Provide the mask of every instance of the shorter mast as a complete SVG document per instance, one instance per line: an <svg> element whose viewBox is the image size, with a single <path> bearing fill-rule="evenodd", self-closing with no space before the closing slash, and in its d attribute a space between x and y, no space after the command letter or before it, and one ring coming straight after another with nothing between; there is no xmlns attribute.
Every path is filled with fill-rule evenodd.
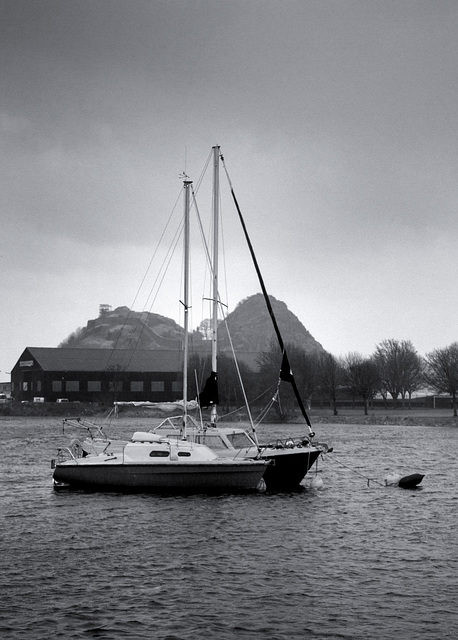
<svg viewBox="0 0 458 640"><path fill-rule="evenodd" d="M183 302L184 310L184 337L183 360L183 411L181 435L182 439L186 439L186 432L188 417L187 407L188 387L188 360L189 338L188 332L189 320L188 316L189 306L189 289L190 237L190 194L192 182L185 178L184 183L184 298Z"/></svg>

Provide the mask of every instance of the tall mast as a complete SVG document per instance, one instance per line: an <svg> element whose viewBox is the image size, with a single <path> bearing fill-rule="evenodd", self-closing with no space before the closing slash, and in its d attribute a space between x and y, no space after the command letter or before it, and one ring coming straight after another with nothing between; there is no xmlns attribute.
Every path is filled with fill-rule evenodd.
<svg viewBox="0 0 458 640"><path fill-rule="evenodd" d="M219 158L220 146L213 146L213 198L212 202L213 224L213 257L212 272L213 278L212 301L212 372L217 376L217 340L218 318L218 256L219 234ZM212 426L216 426L217 416L217 408L216 404L212 404L210 421Z"/></svg>
<svg viewBox="0 0 458 640"><path fill-rule="evenodd" d="M192 181L185 179L184 183L184 298L183 302L184 310L184 345L183 354L184 358L183 367L183 411L181 435L182 439L186 439L186 432L188 415L187 410L188 382L188 345L189 341L188 332L189 320L188 316L189 306L189 289L190 235L190 194Z"/></svg>

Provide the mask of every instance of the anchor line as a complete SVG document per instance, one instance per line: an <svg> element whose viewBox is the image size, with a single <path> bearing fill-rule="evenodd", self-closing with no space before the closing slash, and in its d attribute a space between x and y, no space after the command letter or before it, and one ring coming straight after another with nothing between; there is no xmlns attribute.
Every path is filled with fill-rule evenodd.
<svg viewBox="0 0 458 640"><path fill-rule="evenodd" d="M327 462L336 462L341 465L358 475L366 480L367 480L367 484L368 488L371 482L378 484L378 485L383 487L386 486L382 483L372 478L366 476L357 471L348 465L335 458L331 459L326 459Z"/></svg>

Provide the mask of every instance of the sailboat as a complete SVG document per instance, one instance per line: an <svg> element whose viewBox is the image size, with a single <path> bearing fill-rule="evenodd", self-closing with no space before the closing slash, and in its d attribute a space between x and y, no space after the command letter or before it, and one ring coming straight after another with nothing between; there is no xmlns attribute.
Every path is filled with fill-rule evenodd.
<svg viewBox="0 0 458 640"><path fill-rule="evenodd" d="M252 428L248 430L230 425L223 426L219 421L218 414L219 395L218 390L218 309L220 305L220 298L218 282L219 210L219 172L220 162L225 165L219 146L213 146L213 196L212 200L213 230L213 250L211 274L212 278L212 370L198 399L201 409L210 407L210 423L194 427L189 436L194 442L207 445L220 456L267 461L271 463L267 468L264 477L267 490L290 490L298 487L320 455L332 451L326 444L313 441L315 434L302 400L290 365L286 349L254 251L234 190L226 170L232 196L243 231L279 345L282 356L277 392L282 381L291 384L298 405L307 425L308 432L299 438L276 439L273 443L259 444L248 401L246 407ZM153 431L158 433L164 425L171 426L172 421L168 419Z"/></svg>
<svg viewBox="0 0 458 640"><path fill-rule="evenodd" d="M207 446L187 437L188 417L187 388L188 353L189 267L189 218L191 181L185 176L184 183L184 297L183 305L185 312L184 343L183 388L184 393L180 437L174 437L139 431L135 432L130 441L118 445L114 450L104 444L102 449L94 444L92 451L75 439L66 447L58 449L58 457L53 462L53 480L56 487L78 487L98 489L198 492L253 490L259 487L269 463L265 460L222 458Z"/></svg>
<svg viewBox="0 0 458 640"><path fill-rule="evenodd" d="M211 300L211 373L198 397L198 403L200 410L210 407L209 425L202 422L192 421L187 433L188 439L199 444L204 444L221 457L249 460L262 460L270 463L266 470L263 479L268 490L292 490L299 486L320 455L332 451L326 444L314 441L315 434L298 390L290 365L286 349L264 282L233 187L226 171L231 193L273 326L281 352L281 363L276 394L278 394L281 381L291 385L299 408L309 430L299 438L277 438L273 443L259 444L248 401L245 402L251 429L245 429L228 424L222 424L218 415L219 394L218 389L218 313L221 306L218 279L219 218L220 164L226 165L218 145L212 148L213 167L212 212L213 226L213 253L210 260L212 285ZM181 438L181 431L177 428L173 417L168 417L150 432L153 433L165 432L169 438ZM119 402L117 406L134 404Z"/></svg>

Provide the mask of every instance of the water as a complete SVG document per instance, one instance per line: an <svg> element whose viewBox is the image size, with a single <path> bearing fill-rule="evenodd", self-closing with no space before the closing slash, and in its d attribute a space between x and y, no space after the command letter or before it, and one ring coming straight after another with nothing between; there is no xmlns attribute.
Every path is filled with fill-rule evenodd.
<svg viewBox="0 0 458 640"><path fill-rule="evenodd" d="M457 637L458 623L455 603L458 568L458 547L456 529L458 464L454 445L457 433L451 428L318 425L319 439L335 446L335 452L320 464L323 489L304 488L296 493L177 497L53 491L50 464L57 446L67 442L58 419L2 418L0 424L2 455L0 474L1 533L0 578L0 637L9 639L80 638L198 640L254 639L265 640L317 639L436 640ZM386 474L396 472L405 475L415 472L426 473L421 489L411 490L379 486ZM269 439L281 434L300 435L302 428L271 426L262 429ZM109 432L124 435L145 425L136 420L131 430L123 418Z"/></svg>

